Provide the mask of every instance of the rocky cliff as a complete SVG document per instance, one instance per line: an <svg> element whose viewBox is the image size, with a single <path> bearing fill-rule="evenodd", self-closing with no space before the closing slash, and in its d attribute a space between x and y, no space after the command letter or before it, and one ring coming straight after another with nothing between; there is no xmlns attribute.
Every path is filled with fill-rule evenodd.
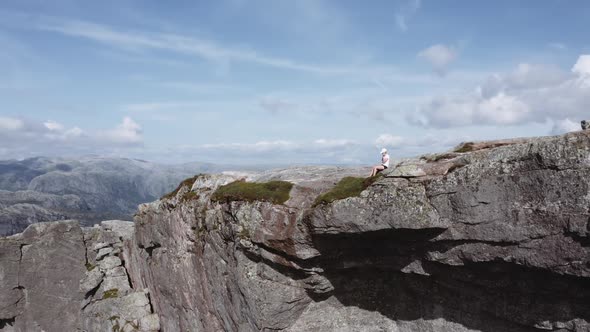
<svg viewBox="0 0 590 332"><path fill-rule="evenodd" d="M133 267L129 274L134 282L150 290L155 311L160 315L162 329L166 331L272 331L533 331L537 330L590 331L589 199L590 171L590 137L587 131L557 137L465 144L453 152L406 161L386 173L359 196L312 208L314 198L334 184L343 174L323 170L307 171L306 175L285 173L276 177L295 182L290 199L283 205L259 202L212 203L209 198L216 187L234 179L222 177L201 177L190 187L181 188L173 198L141 206L136 218L135 238L126 252Z"/></svg>
<svg viewBox="0 0 590 332"><path fill-rule="evenodd" d="M124 241L129 241L133 232L133 223L122 221L104 221L100 226L82 229L76 220L32 224L23 233L0 239L0 331L54 332L63 331L140 331L151 332L159 330L159 317L152 312L148 289L134 289L129 280L126 264L121 255Z"/></svg>
<svg viewBox="0 0 590 332"><path fill-rule="evenodd" d="M145 294L150 308L143 311L144 326L165 331L400 331L590 331L590 132L578 132L561 136L464 144L451 152L407 160L387 171L359 195L314 206L315 197L333 188L344 175L363 175L360 170L329 168L300 168L266 173L247 179L251 181L283 180L295 183L284 205L260 201L215 201L210 198L219 187L237 179L226 175L203 175L185 182L167 198L140 206L132 235L117 237L121 240L104 256L99 245L88 246L90 236L83 235L81 244L62 247L65 252L93 252L90 256L76 258L77 262L108 260L114 263L98 263L101 272L78 271L86 296L73 298L81 303L82 314L73 322L91 332L116 325L104 319L111 305L103 305L115 272L107 272L116 265L124 266L129 286L116 286L126 294ZM29 296L24 307L18 299L40 285L26 282L26 273L10 284L2 272L2 294L13 294L13 311L0 311L0 328L18 328L19 321L40 316L44 311L32 311L37 300ZM0 242L2 271L15 271L6 264L24 263L22 252L27 232ZM112 311L118 325L133 329L143 318L123 319ZM84 318L96 307L95 319ZM77 231L67 233L79 239Z"/></svg>

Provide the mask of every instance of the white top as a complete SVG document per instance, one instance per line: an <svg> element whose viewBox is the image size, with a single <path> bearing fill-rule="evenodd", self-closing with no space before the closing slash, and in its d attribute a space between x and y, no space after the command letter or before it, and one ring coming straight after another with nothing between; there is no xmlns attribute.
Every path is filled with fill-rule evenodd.
<svg viewBox="0 0 590 332"><path fill-rule="evenodd" d="M386 154L382 156L382 165L388 168L389 168L389 163L390 159L389 154L386 153Z"/></svg>

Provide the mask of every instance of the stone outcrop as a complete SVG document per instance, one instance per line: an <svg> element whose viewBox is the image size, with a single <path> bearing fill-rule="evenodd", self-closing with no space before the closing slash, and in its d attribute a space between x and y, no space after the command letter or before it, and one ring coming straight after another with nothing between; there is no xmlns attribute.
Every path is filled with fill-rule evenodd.
<svg viewBox="0 0 590 332"><path fill-rule="evenodd" d="M283 206L260 202L213 203L208 199L216 187L235 178L204 178L192 187L181 188L173 198L142 205L137 213L135 236L124 251L132 283L149 289L154 310L159 315L162 331L508 331L590 331L590 272L589 237L590 133L580 132L563 136L466 144L451 152L405 161L389 170L359 196L312 208L314 197L330 188L344 175L342 170L327 169L284 171L257 180L290 179L295 183L290 199Z"/></svg>
<svg viewBox="0 0 590 332"><path fill-rule="evenodd" d="M331 189L343 176L365 176L369 169L304 167L258 173L225 175L203 175L186 182L167 198L139 206L134 225L123 222L103 222L100 227L81 229L71 222L31 225L24 233L0 240L0 331L136 331L382 331L481 332L590 331L590 132L582 131L561 136L460 144L454 151L404 161L386 171L361 194L314 207L315 197ZM280 205L259 201L214 202L209 199L218 187L236 180L257 181L284 180L294 183L289 200ZM59 308L63 320L47 320ZM50 298L55 307L44 311Z"/></svg>
<svg viewBox="0 0 590 332"><path fill-rule="evenodd" d="M133 233L133 223L121 221L104 221L100 226L82 229L76 220L32 224L23 233L0 239L0 305L0 331L97 331L159 331L159 317L152 312L148 291L143 289L134 289L129 280L125 263L120 257L124 241L130 239Z"/></svg>
<svg viewBox="0 0 590 332"><path fill-rule="evenodd" d="M75 288L85 270L85 249L82 230L76 222L40 223L30 227L23 233L0 241L0 286L2 295L0 317L0 326L9 331L11 326L16 331L56 331L62 328L68 329L77 325L80 317L72 313L78 312L83 295Z"/></svg>

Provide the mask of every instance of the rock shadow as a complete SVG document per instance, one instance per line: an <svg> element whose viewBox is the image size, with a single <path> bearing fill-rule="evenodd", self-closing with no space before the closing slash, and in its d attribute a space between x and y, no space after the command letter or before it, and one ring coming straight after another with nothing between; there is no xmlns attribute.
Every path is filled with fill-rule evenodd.
<svg viewBox="0 0 590 332"><path fill-rule="evenodd" d="M389 230L362 234L346 235L323 235L314 237L315 246L323 254L317 264L324 269L324 276L330 280L335 289L329 294L310 294L317 302L333 295L345 306L354 306L371 311L376 311L396 321L430 320L439 318L462 325L470 329L486 332L527 332L542 329L559 330L563 328L575 331L577 327L585 331L586 323L578 320L583 326L572 326L577 323L561 324L555 322L567 322L577 319L590 320L590 280L557 274L546 271L504 262L473 263L463 266L453 266L432 262L422 262L419 274L400 272L405 267L433 251L445 251L462 242L429 242L441 231L433 230Z"/></svg>

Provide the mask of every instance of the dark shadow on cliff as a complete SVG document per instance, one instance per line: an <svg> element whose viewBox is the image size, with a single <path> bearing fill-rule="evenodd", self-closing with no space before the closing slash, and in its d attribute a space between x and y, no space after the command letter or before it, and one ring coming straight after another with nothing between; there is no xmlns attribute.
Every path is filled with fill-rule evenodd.
<svg viewBox="0 0 590 332"><path fill-rule="evenodd" d="M566 322L579 317L590 322L590 281L503 262L474 263L463 266L452 266L430 262L422 264L424 274L404 273L399 271L409 264L433 251L443 252L463 242L428 242L440 232L434 230L390 230L375 233L348 235L323 235L314 237L315 244L322 254L321 259L317 264L325 270L324 274L334 286L334 291L324 295L310 294L317 302L334 295L342 304L378 312L392 319L400 321L428 320L440 318L463 325L468 328L485 332L504 332L539 331L532 327L545 321ZM514 245L510 243L496 243L501 246Z"/></svg>

